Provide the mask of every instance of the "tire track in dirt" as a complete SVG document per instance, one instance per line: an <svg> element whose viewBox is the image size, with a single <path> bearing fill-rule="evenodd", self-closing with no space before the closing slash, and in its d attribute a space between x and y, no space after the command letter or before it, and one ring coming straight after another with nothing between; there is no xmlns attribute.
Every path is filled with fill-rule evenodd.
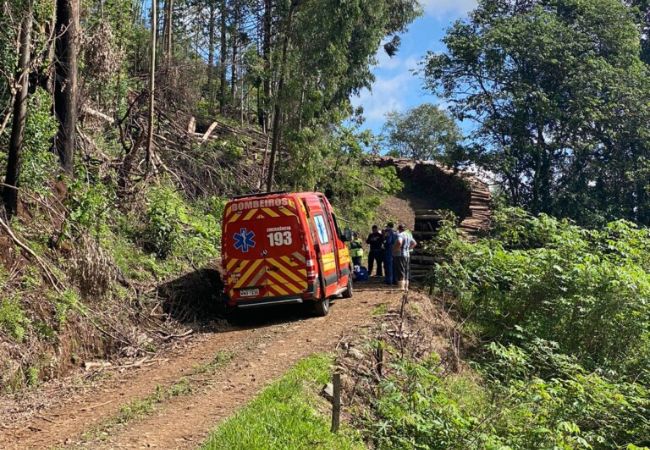
<svg viewBox="0 0 650 450"><path fill-rule="evenodd" d="M254 327L200 335L186 345L165 356L168 360L156 365L120 374L116 372L112 378L81 394L61 401L59 405L39 411L39 415L5 428L0 435L0 448L13 449L47 448L65 446L93 448L194 448L201 443L218 422L233 414L268 384L278 378L299 360L313 353L334 350L341 335L371 324L373 307L383 303L396 304L401 297L398 291L384 289L381 285L370 283L356 291L352 300L338 300L326 318L308 318L289 314L287 321L272 323L264 312L261 322ZM134 400L147 397L159 386L167 387L187 375L198 365L209 364L216 354L223 351L235 351L234 357L225 367L208 376L187 395L174 397L158 405L151 415L109 428L109 437L100 440L84 436L118 414L122 406ZM269 314L271 320L278 319L274 314Z"/></svg>

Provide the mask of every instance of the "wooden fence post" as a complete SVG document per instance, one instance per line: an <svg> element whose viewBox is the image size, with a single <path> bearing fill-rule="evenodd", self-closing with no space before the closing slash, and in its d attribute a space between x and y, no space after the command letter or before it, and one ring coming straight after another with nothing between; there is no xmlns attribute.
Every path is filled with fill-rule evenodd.
<svg viewBox="0 0 650 450"><path fill-rule="evenodd" d="M337 372L333 374L333 389L332 412L332 419L331 430L334 434L338 431L340 423L341 401L341 374Z"/></svg>

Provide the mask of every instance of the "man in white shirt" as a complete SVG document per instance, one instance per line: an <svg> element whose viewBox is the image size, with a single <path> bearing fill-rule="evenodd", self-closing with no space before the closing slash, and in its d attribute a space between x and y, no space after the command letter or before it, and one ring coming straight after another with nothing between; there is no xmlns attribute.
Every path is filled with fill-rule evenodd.
<svg viewBox="0 0 650 450"><path fill-rule="evenodd" d="M408 288L408 280L409 276L408 272L410 252L418 243L413 239L411 234L407 232L404 225L400 224L398 227L398 233L396 241L393 248L393 259L394 263L395 277L399 285L400 289L406 291Z"/></svg>

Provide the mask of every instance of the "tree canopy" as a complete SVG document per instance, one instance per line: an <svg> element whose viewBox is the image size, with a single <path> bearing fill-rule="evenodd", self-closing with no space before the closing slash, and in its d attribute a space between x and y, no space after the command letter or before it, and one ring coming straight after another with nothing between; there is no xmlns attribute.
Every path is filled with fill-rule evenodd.
<svg viewBox="0 0 650 450"><path fill-rule="evenodd" d="M422 104L404 113L392 112L387 115L383 131L389 152L404 157L422 160L450 160L457 159L462 135L453 118L443 110L432 104Z"/></svg>
<svg viewBox="0 0 650 450"><path fill-rule="evenodd" d="M469 18L455 23L444 38L447 52L428 54L424 72L428 88L447 99L456 118L476 122L472 159L497 174L505 193L514 204L525 205L535 212L543 211L571 217L587 223L622 217L650 224L650 199L648 169L650 138L646 124L650 122L650 68L642 61L638 14L617 0L536 0L524 3L506 0L483 0Z"/></svg>

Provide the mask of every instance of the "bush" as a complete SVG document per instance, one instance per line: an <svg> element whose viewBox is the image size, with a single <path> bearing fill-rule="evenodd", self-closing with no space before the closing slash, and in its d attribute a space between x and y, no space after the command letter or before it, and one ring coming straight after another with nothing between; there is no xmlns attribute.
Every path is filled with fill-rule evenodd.
<svg viewBox="0 0 650 450"><path fill-rule="evenodd" d="M363 422L368 439L379 449L607 449L649 445L649 425L647 414L650 403L649 391L638 384L612 382L595 373L589 373L560 354L556 363L565 369L548 380L537 376L534 368L538 357L545 359L549 357L548 348L536 350L497 346L493 348L491 363L480 366L485 379L479 380L467 373L443 376L436 359L420 362L405 360L397 363L391 376L380 382L377 399ZM535 355L535 351L541 351L543 355Z"/></svg>
<svg viewBox="0 0 650 450"><path fill-rule="evenodd" d="M51 96L40 87L28 98L28 112L26 122L22 156L20 183L23 188L45 194L50 194L48 187L50 179L57 173L58 163L57 156L50 150L58 128L57 120L51 115L52 107ZM10 126L0 137L0 146L8 145ZM6 164L6 152L1 152L0 157L0 166L3 174Z"/></svg>
<svg viewBox="0 0 650 450"><path fill-rule="evenodd" d="M156 253L158 257L165 258L173 252L182 234L184 225L188 222L188 217L186 207L184 202L180 195L172 188L168 186L152 187L147 196L146 222L143 237L148 248Z"/></svg>
<svg viewBox="0 0 650 450"><path fill-rule="evenodd" d="M74 228L68 231L76 235L78 231L86 230L94 236L100 237L106 235L109 228L109 220L114 210L115 198L114 192L110 189L108 185L100 182L92 183L86 183L78 178L70 185L69 207L70 211L69 218L69 224Z"/></svg>
<svg viewBox="0 0 650 450"><path fill-rule="evenodd" d="M194 263L201 263L218 255L221 234L220 227L220 221L226 201L217 197L213 197L193 205L189 205L174 188L168 185L164 185L150 190L147 196L147 206L143 236L146 247L155 252L158 257L163 259L173 254L177 256L188 258Z"/></svg>
<svg viewBox="0 0 650 450"><path fill-rule="evenodd" d="M14 339L19 342L23 340L26 332L26 328L30 322L25 313L19 301L15 298L0 299L0 328L4 330Z"/></svg>
<svg viewBox="0 0 650 450"><path fill-rule="evenodd" d="M457 311L485 345L470 353L477 375L443 375L435 361L398 361L392 375L379 384L379 393L364 422L368 435L379 448L598 449L650 447L650 231L620 220L597 230L589 230L546 216L533 217L518 209L503 209L495 212L495 223L490 235L472 244L460 239L452 217L447 217L431 249L443 261L435 266L431 280L437 294L456 301Z"/></svg>
<svg viewBox="0 0 650 450"><path fill-rule="evenodd" d="M601 230L587 230L547 216L529 217L517 210L498 213L494 234L474 244L463 243L449 230L445 231L435 245L447 260L435 267L434 286L437 290L458 297L461 314L470 315L481 328L484 338L519 343L522 329L529 335L558 343L560 352L576 356L580 362L590 369L600 368L637 378L639 373L647 379L650 360L650 232L623 221L611 223Z"/></svg>

